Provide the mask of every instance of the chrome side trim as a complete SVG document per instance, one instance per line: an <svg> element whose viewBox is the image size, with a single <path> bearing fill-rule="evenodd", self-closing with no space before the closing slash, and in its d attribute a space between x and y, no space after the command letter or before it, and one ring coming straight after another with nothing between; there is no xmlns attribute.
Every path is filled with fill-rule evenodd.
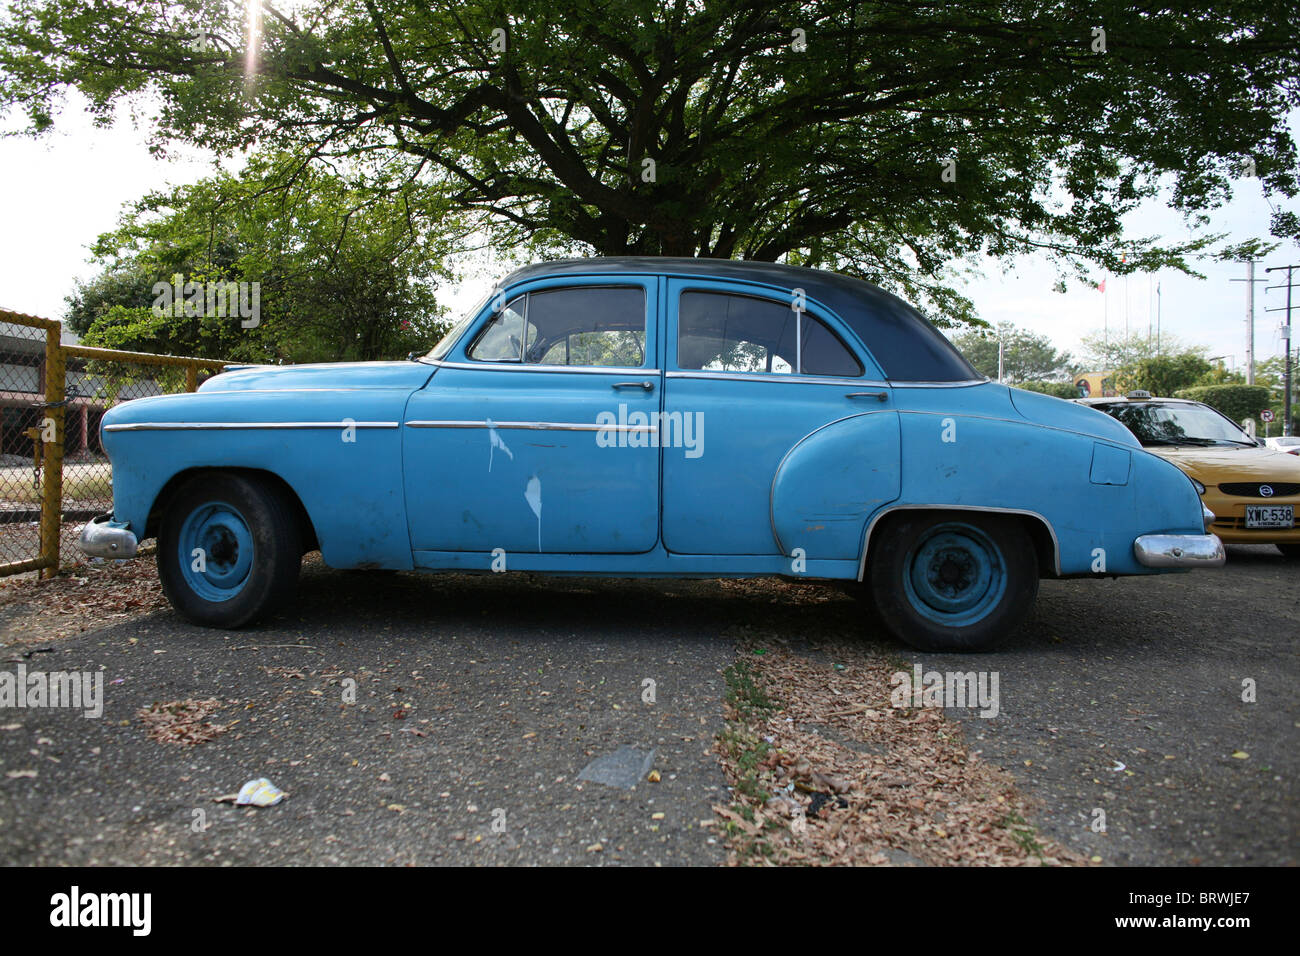
<svg viewBox="0 0 1300 956"><path fill-rule="evenodd" d="M240 394L299 393L368 391L379 389L405 389L410 390L410 386L402 385L400 386L369 386L347 387L327 387L315 388L311 387L250 389L236 388L219 389L215 388L204 388L202 394ZM200 394L198 393L179 393L183 394Z"/></svg>
<svg viewBox="0 0 1300 956"><path fill-rule="evenodd" d="M675 370L664 373L669 378L731 380L735 381L778 382L806 384L822 384L896 388L961 388L987 384L988 379L964 380L953 382L920 382L881 380L861 378L825 377L763 372L718 372L703 370L693 370L679 371Z"/></svg>
<svg viewBox="0 0 1300 956"><path fill-rule="evenodd" d="M664 372L658 369L619 367L554 366L516 363L456 362L435 359L419 358L420 363L440 368L475 369L502 371L565 372L584 374L663 374L669 378L750 381L775 381L806 384L825 384L882 387L915 388L961 388L987 384L990 379L976 379L947 382L897 381L856 378L826 377L760 372L741 373L735 372L712 372L701 370L676 370Z"/></svg>
<svg viewBox="0 0 1300 956"><path fill-rule="evenodd" d="M694 371L669 371L665 373L667 378L740 381L778 383L813 384L860 387L865 386L888 387L890 383L860 378L821 377L762 372L715 372L696 370Z"/></svg>
<svg viewBox="0 0 1300 956"><path fill-rule="evenodd" d="M420 428L442 428L465 429L482 428L524 430L552 430L590 432L600 431L634 433L655 433L658 429L652 425L626 425L610 424L524 421L504 422L481 420L413 420L405 423L407 427Z"/></svg>
<svg viewBox="0 0 1300 956"><path fill-rule="evenodd" d="M865 572L865 565L871 535L878 521L887 514L901 510L922 510L967 511L993 513L1014 514L1036 518L1045 526L1051 538L1053 546L1053 561L1056 575L1061 575L1059 540L1051 523L1040 513L1028 510L1008 508L930 503L928 504L908 504L886 507L875 516L868 526L859 563L858 580L863 581Z"/></svg>
<svg viewBox="0 0 1300 956"><path fill-rule="evenodd" d="M1214 534L1194 535L1152 534L1138 537L1133 544L1135 558L1143 566L1155 568L1209 568L1222 566L1227 559L1221 540Z"/></svg>
<svg viewBox="0 0 1300 956"><path fill-rule="evenodd" d="M395 429L399 427L400 422L361 422L344 420L339 421L291 422L146 422L113 424L104 426L104 431L158 431L181 430L256 430L279 429L342 429L346 428L371 429Z"/></svg>
<svg viewBox="0 0 1300 956"><path fill-rule="evenodd" d="M660 375L662 370L637 367L558 366L517 363L464 362L450 362L442 360L425 359L421 361L425 364L441 368L500 371L563 373L634 376L639 375Z"/></svg>

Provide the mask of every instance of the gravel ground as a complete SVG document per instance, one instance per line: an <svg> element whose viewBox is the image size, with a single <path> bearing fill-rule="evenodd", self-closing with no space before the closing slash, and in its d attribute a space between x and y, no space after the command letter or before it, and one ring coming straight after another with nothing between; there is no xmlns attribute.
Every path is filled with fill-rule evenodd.
<svg viewBox="0 0 1300 956"><path fill-rule="evenodd" d="M1001 714L987 719L963 714L968 745L1015 774L1021 788L1042 804L1034 819L1040 830L1080 852L1123 865L1296 865L1300 831L1296 794L1300 708L1294 689L1300 681L1300 621L1299 562L1283 560L1272 546L1228 546L1228 564L1220 571L1110 581L1045 582L1034 618L1009 646L985 662L952 655L904 654L908 661L936 671L986 669L999 671ZM1243 680L1255 683L1256 703L1243 702ZM1106 833L1092 831L1096 809L1105 811Z"/></svg>
<svg viewBox="0 0 1300 956"><path fill-rule="evenodd" d="M338 864L569 863L712 864L724 859L722 847L700 823L725 796L724 780L710 749L720 724L721 668L730 660L731 646L709 627L692 626L702 603L718 612L714 585L562 582L460 577L440 583L414 575L340 574L318 570L304 576L298 614L257 631L223 632L188 627L168 612L64 642L27 660L30 670L105 669L107 706L99 721L55 709L0 711L0 842L0 861L19 864L282 863ZM136 711L153 703L212 697L224 703L211 720L230 729L196 748L150 741ZM653 751L661 781L623 790L575 780L587 762L625 745ZM262 775L292 794L280 806L251 810L211 802ZM356 680L356 704L343 703L346 679ZM655 680L655 703L644 702L645 679Z"/></svg>
<svg viewBox="0 0 1300 956"><path fill-rule="evenodd" d="M168 611L65 640L23 661L30 670L105 670L106 709L99 721L51 709L0 711L0 863L111 863L524 863L716 864L726 859L715 828L700 825L728 795L711 746L721 724L722 668L732 660L737 626L776 631L804 654L825 654L818 641L862 617L857 603L833 588L765 582L656 582L335 573L309 568L294 611L258 629L224 633L191 628ZM1034 619L1001 653L984 657L924 655L868 635L862 655L926 669L998 671L1001 712L991 719L958 712L969 746L1012 773L1037 810L1033 821L1046 836L1109 864L1294 864L1298 829L1294 795L1298 618L1295 567L1264 548L1233 548L1224 571L1115 581L1045 582ZM209 719L227 729L210 742L192 748L150 740L137 711L155 702L216 698L222 704ZM576 780L585 763L625 745L653 751L660 781L622 790ZM280 806L250 810L212 802L262 775L291 793ZM1258 703L1242 703L1242 679L1256 680ZM1098 807L1106 811L1106 833L1088 828ZM643 701L646 679L654 680L655 703ZM15 671L18 643L0 669ZM356 680L356 703L342 698Z"/></svg>

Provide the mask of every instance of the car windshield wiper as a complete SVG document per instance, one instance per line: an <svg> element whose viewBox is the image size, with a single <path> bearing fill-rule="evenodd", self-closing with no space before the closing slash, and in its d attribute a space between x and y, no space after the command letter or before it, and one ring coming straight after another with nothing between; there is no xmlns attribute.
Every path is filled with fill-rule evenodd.
<svg viewBox="0 0 1300 956"><path fill-rule="evenodd" d="M1190 437L1176 439L1166 438L1145 438L1141 440L1143 445L1168 445L1172 446L1183 445L1192 445L1200 447L1207 447L1217 444L1220 440L1214 439Z"/></svg>

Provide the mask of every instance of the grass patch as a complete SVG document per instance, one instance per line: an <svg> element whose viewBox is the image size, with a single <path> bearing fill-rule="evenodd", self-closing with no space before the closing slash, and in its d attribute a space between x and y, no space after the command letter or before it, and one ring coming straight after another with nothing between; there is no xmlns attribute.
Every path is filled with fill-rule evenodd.
<svg viewBox="0 0 1300 956"><path fill-rule="evenodd" d="M774 709L775 705L756 679L755 671L748 662L741 660L727 667L723 672L727 687L726 701L744 718L764 715Z"/></svg>
<svg viewBox="0 0 1300 956"><path fill-rule="evenodd" d="M1014 811L1010 811L994 824L1006 831L1025 853L1034 855L1041 860L1044 856L1043 846L1037 838L1035 827L1024 819L1022 815Z"/></svg>

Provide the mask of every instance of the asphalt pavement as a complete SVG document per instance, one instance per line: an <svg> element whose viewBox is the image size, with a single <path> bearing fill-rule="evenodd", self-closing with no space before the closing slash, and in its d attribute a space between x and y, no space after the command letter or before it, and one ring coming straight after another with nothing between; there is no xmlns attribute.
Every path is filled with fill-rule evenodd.
<svg viewBox="0 0 1300 956"><path fill-rule="evenodd" d="M603 581L512 575L429 577L412 574L344 573L307 569L295 608L266 625L231 633L190 627L169 611L69 639L22 661L0 648L4 670L104 671L104 716L93 720L67 709L0 709L0 862L11 864L718 864L726 858L709 807L728 798L712 748L737 626L757 624L816 654L820 637L862 621L860 606L832 586L824 603L794 600L783 589L723 582ZM1223 571L1111 581L1045 582L1033 619L997 655L926 655L866 632L861 651L939 671L997 671L1001 698L996 718L957 711L971 748L1011 771L1036 805L1039 831L1111 864L1295 864L1298 826L1295 797L1300 564L1284 562L1271 548L1233 548ZM190 747L150 740L137 713L155 702L218 700L210 721L228 728L208 743ZM578 779L585 766L622 749L658 773L628 789ZM262 776L290 794L277 806L251 809L213 801ZM1241 700L1247 678L1255 683L1255 702Z"/></svg>

